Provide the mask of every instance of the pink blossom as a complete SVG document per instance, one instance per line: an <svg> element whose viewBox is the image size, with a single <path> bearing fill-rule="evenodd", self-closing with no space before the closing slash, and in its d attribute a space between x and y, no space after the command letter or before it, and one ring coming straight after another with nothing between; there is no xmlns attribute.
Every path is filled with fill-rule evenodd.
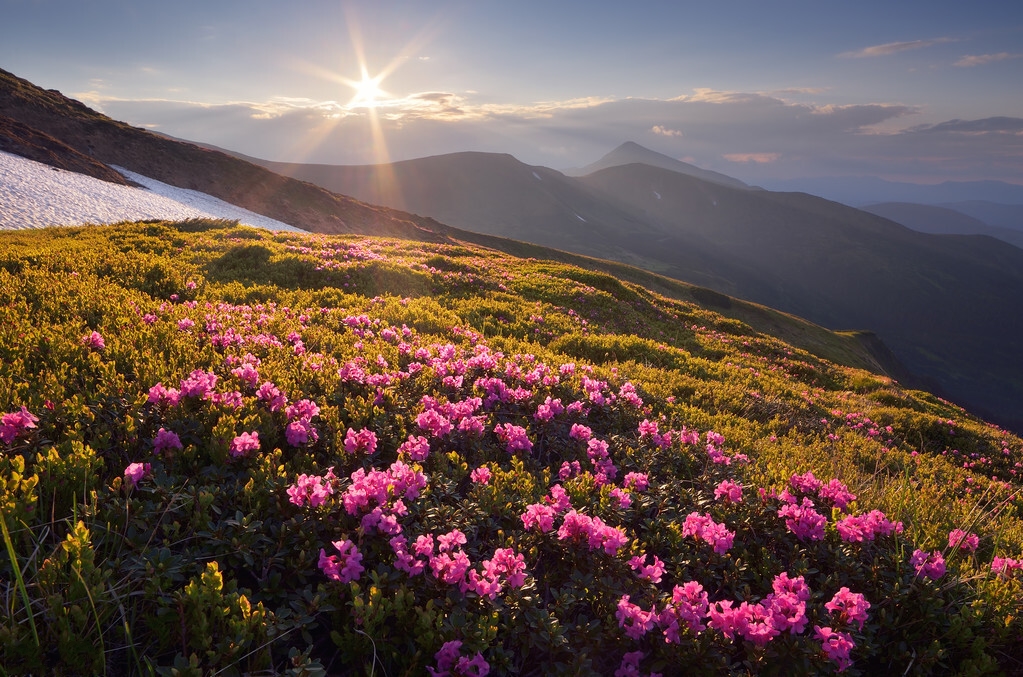
<svg viewBox="0 0 1023 677"><path fill-rule="evenodd" d="M1004 577L1010 576L1012 571L1019 570L1023 570L1023 559L1018 560L1013 558L1004 558L999 556L995 556L992 561L991 566L991 571Z"/></svg>
<svg viewBox="0 0 1023 677"><path fill-rule="evenodd" d="M979 536L973 533L968 533L960 529L953 529L948 536L948 547L952 549L957 547L965 552L971 553L976 551L979 545Z"/></svg>
<svg viewBox="0 0 1023 677"><path fill-rule="evenodd" d="M563 486L558 484L551 486L548 496L544 499L559 513L564 512L571 509L571 505L570 498Z"/></svg>
<svg viewBox="0 0 1023 677"><path fill-rule="evenodd" d="M364 569L361 563L363 556L352 541L346 540L332 542L333 546L339 551L339 555L332 555L328 557L323 549L320 550L319 561L318 565L328 579L338 581L342 583L348 583L359 578Z"/></svg>
<svg viewBox="0 0 1023 677"><path fill-rule="evenodd" d="M664 570L664 563L654 554L653 561L649 566L645 562L649 555L638 556L638 555L633 557L629 560L629 564L632 569L637 572L638 577L656 584L660 583Z"/></svg>
<svg viewBox="0 0 1023 677"><path fill-rule="evenodd" d="M151 463L131 463L124 469L124 485L129 489L135 487L145 477L151 473Z"/></svg>
<svg viewBox="0 0 1023 677"><path fill-rule="evenodd" d="M806 584L803 576L799 576L794 579L790 578L786 572L782 572L775 577L772 583L772 588L776 594L781 595L787 594L792 595L802 601L808 601L811 596L811 592Z"/></svg>
<svg viewBox="0 0 1023 677"><path fill-rule="evenodd" d="M334 485L337 479L333 473L333 469L329 468L327 472L323 477L303 474L299 475L295 483L287 491L291 503L300 507L307 504L311 507L315 508L324 504L329 496L334 493Z"/></svg>
<svg viewBox="0 0 1023 677"><path fill-rule="evenodd" d="M592 436L592 432L590 428L584 425L578 424L573 424L570 430L569 437L582 441L586 441L590 440Z"/></svg>
<svg viewBox="0 0 1023 677"><path fill-rule="evenodd" d="M719 554L724 554L731 548L735 534L727 529L724 524L717 523L708 515L702 515L697 512L692 512L686 518L683 524L682 531L683 536L692 536L713 546L714 551Z"/></svg>
<svg viewBox="0 0 1023 677"><path fill-rule="evenodd" d="M242 366L233 369L231 373L244 383L254 388L258 382L258 373L254 365L246 361Z"/></svg>
<svg viewBox="0 0 1023 677"><path fill-rule="evenodd" d="M590 517L571 509L565 516L562 524L558 531L558 539L577 543L585 541L591 551L602 547L608 555L614 555L628 540L623 531L605 524L599 517Z"/></svg>
<svg viewBox="0 0 1023 677"><path fill-rule="evenodd" d="M805 629L808 619L806 615L806 601L800 598L795 594L783 592L770 594L765 599L763 603L771 614L773 626L781 632L787 630L792 634L801 634Z"/></svg>
<svg viewBox="0 0 1023 677"><path fill-rule="evenodd" d="M160 453L167 449L174 449L181 450L183 446L178 435L161 427L153 440L154 449L154 453Z"/></svg>
<svg viewBox="0 0 1023 677"><path fill-rule="evenodd" d="M260 451L260 443L257 430L252 432L244 432L234 438L230 446L230 454L234 457L239 457L248 456L250 452Z"/></svg>
<svg viewBox="0 0 1023 677"><path fill-rule="evenodd" d="M813 509L815 505L808 499L804 498L800 506L792 503L781 506L778 511L779 517L785 518L786 527L801 540L823 540L825 534L824 529L827 519Z"/></svg>
<svg viewBox="0 0 1023 677"><path fill-rule="evenodd" d="M313 418L319 415L320 411L319 407L311 400L307 399L303 399L287 407L286 412L288 421L301 420L309 421Z"/></svg>
<svg viewBox="0 0 1023 677"><path fill-rule="evenodd" d="M195 370L185 379L181 381L180 388L181 396L186 397L192 397L200 399L206 398L214 389L218 380L217 376L211 372L205 372L201 370Z"/></svg>
<svg viewBox="0 0 1023 677"><path fill-rule="evenodd" d="M475 483L484 485L488 485L493 473L485 466L481 466L474 469L470 474L471 480Z"/></svg>
<svg viewBox="0 0 1023 677"><path fill-rule="evenodd" d="M412 435L410 434L407 440L399 446L398 451L399 456L406 456L413 461L424 461L429 456L430 450L430 446L429 442L425 437Z"/></svg>
<svg viewBox="0 0 1023 677"><path fill-rule="evenodd" d="M26 430L36 428L36 424L39 419L35 415L31 414L25 406L22 406L20 411L8 413L4 414L0 420L0 441L6 444L10 444L20 435Z"/></svg>
<svg viewBox="0 0 1023 677"><path fill-rule="evenodd" d="M644 611L637 605L630 603L630 595L624 595L620 600L617 606L616 616L620 627L625 629L625 634L630 638L635 640L641 638L654 627L656 618L653 611Z"/></svg>
<svg viewBox="0 0 1023 677"><path fill-rule="evenodd" d="M708 594L697 581L689 581L681 586L674 586L671 600L657 618L657 623L662 630L667 643L681 643L680 633L683 625L693 634L697 634L705 629L704 621L707 617L709 609Z"/></svg>
<svg viewBox="0 0 1023 677"><path fill-rule="evenodd" d="M257 398L265 402L269 405L271 411L277 411L286 407L288 403L288 398L271 382L266 382L261 385L257 391Z"/></svg>
<svg viewBox="0 0 1023 677"><path fill-rule="evenodd" d="M300 418L289 423L285 430L285 436L289 445L296 447L301 445L315 443L318 439L318 434L308 418Z"/></svg>
<svg viewBox="0 0 1023 677"><path fill-rule="evenodd" d="M849 656L851 651L855 646L850 635L843 632L837 632L829 627L814 626L815 636L822 644L822 649L829 659L836 663L838 672L842 672L853 664Z"/></svg>
<svg viewBox="0 0 1023 677"><path fill-rule="evenodd" d="M479 652L471 659L467 656L462 656L459 651L463 643L457 639L445 643L435 655L438 668L426 667L432 677L484 677L489 674L489 665Z"/></svg>
<svg viewBox="0 0 1023 677"><path fill-rule="evenodd" d="M716 488L714 492L715 498L719 500L723 497L726 502L738 503L742 501L742 485L730 480L723 480Z"/></svg>
<svg viewBox="0 0 1023 677"><path fill-rule="evenodd" d="M944 559L940 552L936 550L930 553L918 549L915 550L910 559L910 565L914 567L918 576L924 576L932 580L936 580L942 577L946 571L946 567Z"/></svg>
<svg viewBox="0 0 1023 677"><path fill-rule="evenodd" d="M534 526L538 527L541 533L546 533L552 530L554 519L557 513L553 507L542 503L538 503L528 505L525 512L520 517L526 530L531 530Z"/></svg>
<svg viewBox="0 0 1023 677"><path fill-rule="evenodd" d="M524 558L522 554L517 553L511 548L498 548L491 559L482 562L483 571L481 575L474 571L469 572L469 580L467 587L481 596L494 600L502 591L506 585L511 588L520 588L526 579Z"/></svg>
<svg viewBox="0 0 1023 677"><path fill-rule="evenodd" d="M438 411L434 409L429 409L417 415L417 424L419 428L434 437L442 437L447 435L453 430L453 426L447 418Z"/></svg>
<svg viewBox="0 0 1023 677"><path fill-rule="evenodd" d="M790 485L795 489L805 494L818 492L823 483L815 477L812 472L808 472L802 475L792 475L790 479Z"/></svg>
<svg viewBox="0 0 1023 677"><path fill-rule="evenodd" d="M648 487L649 483L647 474L643 473L629 472L624 479L624 486L639 492L645 491Z"/></svg>
<svg viewBox="0 0 1023 677"><path fill-rule="evenodd" d="M347 430L344 445L346 452L350 454L360 453L371 454L375 453L377 442L377 438L374 432L364 429L357 431L351 428Z"/></svg>
<svg viewBox="0 0 1023 677"><path fill-rule="evenodd" d="M563 481L567 480L581 473L581 465L579 461L564 461L559 470L558 477Z"/></svg>
<svg viewBox="0 0 1023 677"><path fill-rule="evenodd" d="M499 439L504 442L508 453L514 453L521 450L528 453L532 451L532 443L528 438L526 430L520 426L516 426L510 423L505 423L495 426L495 432Z"/></svg>
<svg viewBox="0 0 1023 677"><path fill-rule="evenodd" d="M871 605L861 593L851 593L848 587L842 587L824 607L833 614L838 614L838 621L844 623L858 623L858 629L862 631L864 624L868 617L867 612Z"/></svg>
<svg viewBox="0 0 1023 677"><path fill-rule="evenodd" d="M175 406L179 403L180 395L180 391L173 388L168 389L163 386L161 381L149 389L147 401L152 404Z"/></svg>
<svg viewBox="0 0 1023 677"><path fill-rule="evenodd" d="M181 331L186 331L194 326L194 321L189 318L183 318L177 322L178 329Z"/></svg>
<svg viewBox="0 0 1023 677"><path fill-rule="evenodd" d="M101 350L105 348L105 341L102 335L96 331L92 331L92 332L81 337L80 342L83 346L96 350Z"/></svg>
<svg viewBox="0 0 1023 677"><path fill-rule="evenodd" d="M632 499L629 492L618 487L614 487L611 489L610 496L617 502L619 509L628 509L632 504Z"/></svg>

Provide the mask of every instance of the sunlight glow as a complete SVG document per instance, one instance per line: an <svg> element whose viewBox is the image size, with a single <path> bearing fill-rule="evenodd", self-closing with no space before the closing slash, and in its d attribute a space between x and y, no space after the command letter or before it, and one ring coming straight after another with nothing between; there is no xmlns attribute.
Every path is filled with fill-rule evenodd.
<svg viewBox="0 0 1023 677"><path fill-rule="evenodd" d="M381 89L380 84L387 73L381 73L374 77L370 77L365 66L361 64L361 80L357 81L344 79L344 82L355 90L355 94L348 104L348 108L362 107L375 108L379 100L389 97L388 93Z"/></svg>

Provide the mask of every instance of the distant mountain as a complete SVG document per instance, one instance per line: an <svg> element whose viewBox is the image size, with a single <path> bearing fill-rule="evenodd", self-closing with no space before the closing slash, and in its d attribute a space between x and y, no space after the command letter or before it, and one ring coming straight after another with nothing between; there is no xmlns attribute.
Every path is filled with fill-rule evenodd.
<svg viewBox="0 0 1023 677"><path fill-rule="evenodd" d="M1018 231L1023 231L1023 204L1002 204L985 201L944 202L940 206L956 210L980 220L993 227L1003 228Z"/></svg>
<svg viewBox="0 0 1023 677"><path fill-rule="evenodd" d="M975 218L953 208L939 206L894 202L864 206L863 210L892 220L916 231L935 234L961 234L986 235L1014 245L1023 249L1023 229L1019 230L992 226L980 219ZM995 205L1008 207L1008 205Z"/></svg>
<svg viewBox="0 0 1023 677"><path fill-rule="evenodd" d="M1023 430L1023 363L1018 358L1023 332L1023 251L981 236L928 236L869 213L809 195L734 188L644 163L614 166L580 177L569 177L548 168L528 166L505 154L461 153L375 166L291 165L263 162L266 167L362 199L433 217L461 228L620 261L799 315L830 328L867 328L875 331L909 369L937 383L945 394L1002 423Z"/></svg>
<svg viewBox="0 0 1023 677"><path fill-rule="evenodd" d="M856 207L863 205L887 202L904 202L926 204L943 204L951 202L974 201L978 200L1006 204L1023 205L1023 186L997 181L945 182L938 184L920 184L887 181L874 177L810 177L806 178L779 180L764 179L759 185L769 190L791 192L804 192Z"/></svg>
<svg viewBox="0 0 1023 677"><path fill-rule="evenodd" d="M562 172L568 176L579 177L612 167L633 164L644 164L665 169L726 186L746 189L751 187L739 180L721 173L703 169L649 149L630 141L622 144L595 162L582 168L567 170Z"/></svg>

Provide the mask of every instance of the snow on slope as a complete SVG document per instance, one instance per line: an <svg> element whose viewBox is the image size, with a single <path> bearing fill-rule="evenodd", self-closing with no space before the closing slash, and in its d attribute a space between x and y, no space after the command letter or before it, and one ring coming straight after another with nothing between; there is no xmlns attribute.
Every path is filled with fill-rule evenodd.
<svg viewBox="0 0 1023 677"><path fill-rule="evenodd" d="M305 232L300 229L236 206L201 192L177 188L120 168L115 168L129 179L147 188L139 188L116 185L74 172L62 170L15 155L0 151L0 230L38 228L56 225L75 225L119 222L123 220L213 218L235 219L244 224L266 229Z"/></svg>

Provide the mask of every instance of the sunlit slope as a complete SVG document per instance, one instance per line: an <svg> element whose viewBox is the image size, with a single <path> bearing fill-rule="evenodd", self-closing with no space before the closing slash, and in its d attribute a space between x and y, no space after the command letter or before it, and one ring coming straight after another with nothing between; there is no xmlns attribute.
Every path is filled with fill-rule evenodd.
<svg viewBox="0 0 1023 677"><path fill-rule="evenodd" d="M923 392L907 391L883 376L826 362L739 321L592 270L478 247L364 237L273 234L222 222L183 222L0 233L0 472L5 540L0 569L10 600L0 612L0 667L13 674L334 672L359 664L395 674L489 667L490 673L611 675L631 666L665 674L833 673L838 668L870 674L994 673L1018 666L1023 532L1017 516L1023 441Z"/></svg>

